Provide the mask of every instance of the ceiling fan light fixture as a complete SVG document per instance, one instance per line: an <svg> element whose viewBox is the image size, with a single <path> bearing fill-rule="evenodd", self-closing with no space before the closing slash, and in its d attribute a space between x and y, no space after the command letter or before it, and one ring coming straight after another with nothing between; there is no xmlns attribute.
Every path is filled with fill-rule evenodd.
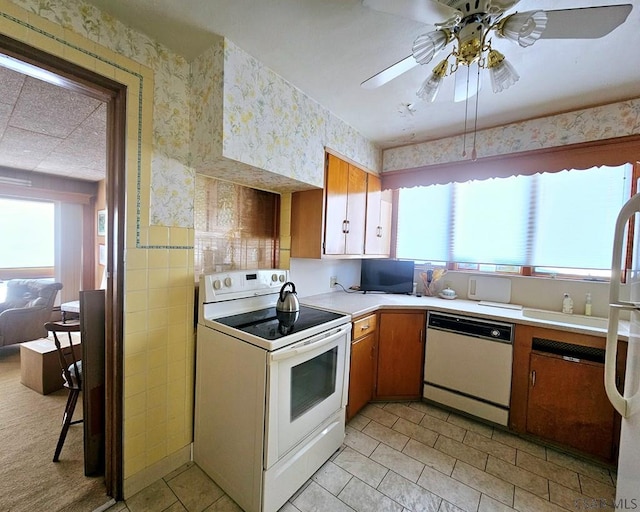
<svg viewBox="0 0 640 512"><path fill-rule="evenodd" d="M412 51L413 56L418 64L426 64L430 62L438 52L444 48L451 41L451 32L445 29L441 29L420 35L416 38L413 44Z"/></svg>
<svg viewBox="0 0 640 512"><path fill-rule="evenodd" d="M491 79L493 92L496 93L500 92L508 88L519 80L519 76L513 67L499 51L493 49L489 52L487 66Z"/></svg>
<svg viewBox="0 0 640 512"><path fill-rule="evenodd" d="M440 89L443 79L446 75L448 65L448 61L445 59L438 64L433 70L429 77L425 80L416 94L421 100L428 102L433 102L435 99Z"/></svg>
<svg viewBox="0 0 640 512"><path fill-rule="evenodd" d="M548 17L545 11L538 10L536 11L530 11L519 13L515 13L503 19L497 27L496 32L499 36L506 38L518 43L522 47L527 47L533 45L541 36L546 28Z"/></svg>

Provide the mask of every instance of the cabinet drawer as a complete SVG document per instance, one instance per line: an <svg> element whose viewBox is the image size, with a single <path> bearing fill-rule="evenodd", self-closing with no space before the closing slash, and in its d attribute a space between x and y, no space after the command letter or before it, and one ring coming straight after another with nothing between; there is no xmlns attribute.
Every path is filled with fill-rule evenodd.
<svg viewBox="0 0 640 512"><path fill-rule="evenodd" d="M377 326L376 319L376 315L374 314L363 318L353 322L353 339L356 340L366 335L375 331Z"/></svg>

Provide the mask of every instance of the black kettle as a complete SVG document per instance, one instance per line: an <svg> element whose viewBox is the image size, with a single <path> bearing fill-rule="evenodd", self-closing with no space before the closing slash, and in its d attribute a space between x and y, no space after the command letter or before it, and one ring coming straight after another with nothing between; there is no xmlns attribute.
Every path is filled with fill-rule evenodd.
<svg viewBox="0 0 640 512"><path fill-rule="evenodd" d="M278 311L290 313L291 312L298 312L300 308L299 303L296 292L294 283L290 282L286 282L282 287L279 293L279 297L276 306L276 310ZM290 291L285 289L290 286L291 287Z"/></svg>

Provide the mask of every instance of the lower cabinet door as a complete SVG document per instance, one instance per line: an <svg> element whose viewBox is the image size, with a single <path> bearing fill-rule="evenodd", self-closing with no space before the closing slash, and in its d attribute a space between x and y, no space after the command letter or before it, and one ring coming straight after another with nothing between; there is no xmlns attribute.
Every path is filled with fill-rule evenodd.
<svg viewBox="0 0 640 512"><path fill-rule="evenodd" d="M419 399L422 395L424 350L425 332L425 311L409 311L407 312L384 312L380 314L380 320L378 330L378 347L377 380L375 398L380 399Z"/></svg>
<svg viewBox="0 0 640 512"><path fill-rule="evenodd" d="M351 349L351 356L349 382L349 395L347 409L347 421L356 415L358 411L372 399L375 382L376 342L376 333L374 332L352 342Z"/></svg>
<svg viewBox="0 0 640 512"><path fill-rule="evenodd" d="M583 360L568 360L560 356L548 355L532 352L530 356L529 396L527 407L527 432L534 435L569 446L586 453L608 460L613 459L613 438L615 415L614 410L607 398L604 386L604 368L602 364Z"/></svg>

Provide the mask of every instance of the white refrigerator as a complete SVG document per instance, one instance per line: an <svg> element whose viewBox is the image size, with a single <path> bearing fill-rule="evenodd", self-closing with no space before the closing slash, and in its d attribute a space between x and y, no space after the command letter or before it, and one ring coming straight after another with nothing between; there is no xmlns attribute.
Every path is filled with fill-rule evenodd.
<svg viewBox="0 0 640 512"><path fill-rule="evenodd" d="M612 272L610 290L609 320L605 364L605 388L610 401L622 417L615 510L640 510L640 321L640 194L635 194L621 209L616 223L612 261ZM629 314L630 326L625 380L623 394L619 393L615 383L616 355L620 314ZM633 218L635 229L632 269L627 272L624 294L622 294L621 277L624 267L623 254L626 254L627 222Z"/></svg>

